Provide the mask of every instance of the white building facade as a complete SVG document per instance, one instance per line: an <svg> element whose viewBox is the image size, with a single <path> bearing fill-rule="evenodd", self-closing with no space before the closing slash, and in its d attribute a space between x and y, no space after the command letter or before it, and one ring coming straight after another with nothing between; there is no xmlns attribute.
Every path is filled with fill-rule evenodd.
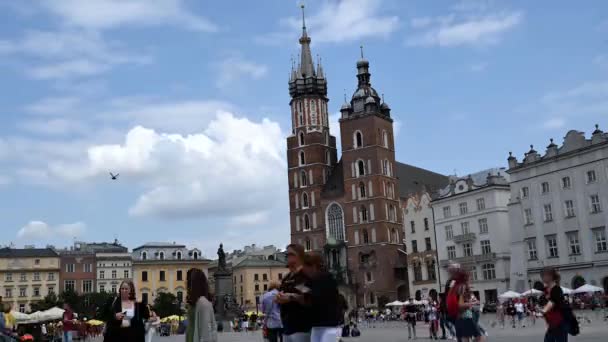
<svg viewBox="0 0 608 342"><path fill-rule="evenodd" d="M440 277L444 283L448 280L447 267L450 262L458 263L464 268L470 271L473 292L482 303L496 302L498 294L506 291L509 287L510 261L510 233L508 207L510 194L507 174L501 169L496 168L480 172L465 178L453 179L448 186L441 191L431 204L434 211L440 271Z"/></svg>
<svg viewBox="0 0 608 342"><path fill-rule="evenodd" d="M409 292L411 297L419 300L440 292L441 292L435 236L435 226L433 216L433 211L431 205L431 195L426 191L421 191L410 195L401 199L404 221L404 238L405 250L407 254L407 265L409 288Z"/></svg>
<svg viewBox="0 0 608 342"><path fill-rule="evenodd" d="M97 273L97 292L106 292L117 293L122 281L127 280L132 280L133 275L132 268L132 261L131 254L127 252L122 253L96 253Z"/></svg>
<svg viewBox="0 0 608 342"><path fill-rule="evenodd" d="M606 227L608 220L608 134L604 133L596 127L590 139L586 139L584 133L576 131L568 132L561 147L554 144L552 139L543 156L532 148L521 163L513 156L509 156L509 172L511 179L511 200L509 211L512 228L512 287L518 292L528 287L541 287L540 271L545 267L556 267L561 274L562 286L574 288L586 283L602 287L608 290L608 248Z"/></svg>

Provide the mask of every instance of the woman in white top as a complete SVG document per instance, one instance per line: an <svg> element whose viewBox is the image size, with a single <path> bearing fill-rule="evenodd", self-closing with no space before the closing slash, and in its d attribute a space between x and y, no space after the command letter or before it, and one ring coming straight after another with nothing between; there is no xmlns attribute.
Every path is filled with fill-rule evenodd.
<svg viewBox="0 0 608 342"><path fill-rule="evenodd" d="M153 336L156 330L156 329L160 324L160 319L152 309L151 305L147 305L148 310L150 314L150 318L148 320L145 325L146 333L146 342L152 342Z"/></svg>

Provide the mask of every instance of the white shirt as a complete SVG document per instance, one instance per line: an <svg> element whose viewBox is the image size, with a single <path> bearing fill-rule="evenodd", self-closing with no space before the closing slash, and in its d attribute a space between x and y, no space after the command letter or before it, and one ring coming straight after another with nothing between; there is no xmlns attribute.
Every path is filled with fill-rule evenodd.
<svg viewBox="0 0 608 342"><path fill-rule="evenodd" d="M521 313L525 312L524 311L524 307L522 303L515 303L515 306L514 304L516 311L516 312Z"/></svg>
<svg viewBox="0 0 608 342"><path fill-rule="evenodd" d="M134 308L126 309L123 308L123 311L125 314L124 318L123 318L121 326L124 327L130 327L130 324L131 320L134 316Z"/></svg>

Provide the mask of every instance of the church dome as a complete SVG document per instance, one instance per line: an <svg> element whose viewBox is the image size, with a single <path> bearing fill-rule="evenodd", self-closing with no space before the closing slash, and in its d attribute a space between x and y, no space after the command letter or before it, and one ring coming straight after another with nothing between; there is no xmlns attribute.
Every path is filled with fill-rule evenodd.
<svg viewBox="0 0 608 342"><path fill-rule="evenodd" d="M357 61L357 68L365 67L369 67L369 61L366 59L362 58Z"/></svg>
<svg viewBox="0 0 608 342"><path fill-rule="evenodd" d="M346 102L342 105L341 110L347 110L351 109L351 105L347 102Z"/></svg>
<svg viewBox="0 0 608 342"><path fill-rule="evenodd" d="M366 100L365 99L365 104L374 104L375 102L374 98L372 96L368 96Z"/></svg>
<svg viewBox="0 0 608 342"><path fill-rule="evenodd" d="M381 109L390 109L389 105L385 102L383 102L381 106Z"/></svg>
<svg viewBox="0 0 608 342"><path fill-rule="evenodd" d="M354 100L360 98L367 98L371 96L375 98L379 98L378 94L374 88L370 86L365 86L367 87L362 87L357 89L353 95L352 98Z"/></svg>

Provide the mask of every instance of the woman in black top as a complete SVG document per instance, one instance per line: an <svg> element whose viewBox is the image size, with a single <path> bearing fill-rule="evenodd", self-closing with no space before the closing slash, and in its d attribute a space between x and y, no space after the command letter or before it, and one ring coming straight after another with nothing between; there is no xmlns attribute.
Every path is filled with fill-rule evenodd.
<svg viewBox="0 0 608 342"><path fill-rule="evenodd" d="M146 305L136 302L135 288L133 282L126 280L120 284L119 296L114 299L110 307L111 315L106 324L106 331L104 337L104 342L145 342L145 326L144 321L150 318L150 314Z"/></svg>
<svg viewBox="0 0 608 342"><path fill-rule="evenodd" d="M311 290L311 285L309 277L302 271L305 254L304 248L300 245L296 244L287 245L287 261L290 272L283 280L277 295L275 301L280 304L281 312L281 319L283 324L284 342L301 342L310 341L311 323L311 310L307 303Z"/></svg>
<svg viewBox="0 0 608 342"><path fill-rule="evenodd" d="M563 311L564 306L563 297L563 292L559 284L560 276L554 268L547 268L542 271L541 276L545 286L545 297L546 303L543 308L542 312L548 325L544 341L547 342L567 342L568 338L568 327L564 318Z"/></svg>
<svg viewBox="0 0 608 342"><path fill-rule="evenodd" d="M323 260L318 254L308 254L304 260L304 272L311 280L311 293L309 301L311 307L312 321L311 342L336 341L340 335L340 326L343 320L343 315L344 309L340 302L340 296L337 283L331 274L322 268Z"/></svg>

